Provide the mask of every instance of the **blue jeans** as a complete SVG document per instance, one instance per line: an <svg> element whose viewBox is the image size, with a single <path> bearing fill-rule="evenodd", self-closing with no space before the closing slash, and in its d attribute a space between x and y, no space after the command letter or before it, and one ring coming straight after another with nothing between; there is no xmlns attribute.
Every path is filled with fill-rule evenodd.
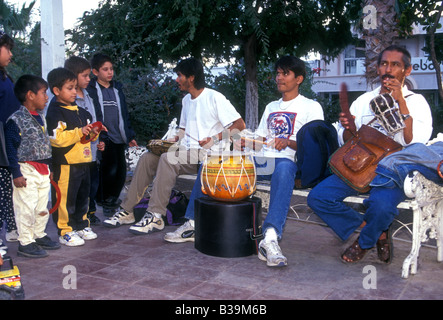
<svg viewBox="0 0 443 320"><path fill-rule="evenodd" d="M281 239L287 216L293 191L297 170L297 166L294 161L284 158L276 158L271 160L275 162L275 166L274 171L270 177L271 181L270 196L270 201L267 215L263 225L263 233L265 234L266 230L271 227L275 229L279 239Z"/></svg>
<svg viewBox="0 0 443 320"><path fill-rule="evenodd" d="M369 198L364 201L364 204L367 209L364 215L351 208L342 201L347 197L358 195L358 192L351 188L335 174L324 180L315 187L310 193L307 200L311 209L344 241L365 221L366 225L362 229L359 238L359 244L361 248L366 249L374 247L382 232L388 229L393 220L398 214L397 205L406 199L403 189L399 187L392 181L380 186L372 187L369 193Z"/></svg>
<svg viewBox="0 0 443 320"><path fill-rule="evenodd" d="M276 231L280 239L281 238L286 219L289 209L295 178L297 171L297 166L294 161L283 158L271 159L276 162L274 171L270 177L271 181L270 202L267 216L263 225L263 231L265 232L268 227L273 227ZM200 178L202 165L200 168L193 188L185 215L187 219L194 220L194 205L195 199L205 196L201 190L201 183Z"/></svg>
<svg viewBox="0 0 443 320"><path fill-rule="evenodd" d="M200 178L203 165L199 165L199 168L196 181L195 182L192 190L187 208L185 215L185 218L190 220L194 220L195 208L195 200L200 198L204 196L204 194L202 191L201 179Z"/></svg>

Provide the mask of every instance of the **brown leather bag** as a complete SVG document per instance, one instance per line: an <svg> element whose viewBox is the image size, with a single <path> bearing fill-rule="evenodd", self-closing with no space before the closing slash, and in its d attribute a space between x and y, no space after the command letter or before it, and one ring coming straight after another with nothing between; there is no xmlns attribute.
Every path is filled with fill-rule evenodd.
<svg viewBox="0 0 443 320"><path fill-rule="evenodd" d="M376 175L375 171L378 164L383 158L393 153L402 149L402 146L389 137L375 129L367 125L363 125L357 132L355 136L349 140L332 155L328 163L332 171L350 186L354 189L362 193L367 193L370 189L369 185Z"/></svg>

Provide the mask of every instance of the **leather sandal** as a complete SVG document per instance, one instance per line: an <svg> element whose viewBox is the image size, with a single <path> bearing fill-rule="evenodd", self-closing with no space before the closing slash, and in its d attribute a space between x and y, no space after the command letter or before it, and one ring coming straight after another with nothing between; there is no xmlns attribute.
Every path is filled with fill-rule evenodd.
<svg viewBox="0 0 443 320"><path fill-rule="evenodd" d="M355 263L363 259L363 258L369 250L370 249L362 249L359 244L358 242L359 238L357 238L353 244L345 250L341 257L342 262L347 263Z"/></svg>
<svg viewBox="0 0 443 320"><path fill-rule="evenodd" d="M392 262L393 256L393 246L392 233L392 229L390 228L382 233L386 234L386 238L384 239L379 239L376 244L378 257L381 261L386 263L388 264Z"/></svg>

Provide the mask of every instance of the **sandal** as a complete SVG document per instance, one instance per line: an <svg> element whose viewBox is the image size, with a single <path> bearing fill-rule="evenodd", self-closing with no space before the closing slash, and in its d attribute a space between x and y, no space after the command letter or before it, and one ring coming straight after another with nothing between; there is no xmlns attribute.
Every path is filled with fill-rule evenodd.
<svg viewBox="0 0 443 320"><path fill-rule="evenodd" d="M383 262L384 262L388 264L392 262L393 256L393 249L392 232L391 228L387 229L389 230L382 232L387 235L385 239L379 239L377 242L377 248L378 258Z"/></svg>
<svg viewBox="0 0 443 320"><path fill-rule="evenodd" d="M347 263L355 263L363 259L363 258L369 250L370 249L362 249L359 244L358 241L358 237L353 244L345 250L341 257L342 262Z"/></svg>

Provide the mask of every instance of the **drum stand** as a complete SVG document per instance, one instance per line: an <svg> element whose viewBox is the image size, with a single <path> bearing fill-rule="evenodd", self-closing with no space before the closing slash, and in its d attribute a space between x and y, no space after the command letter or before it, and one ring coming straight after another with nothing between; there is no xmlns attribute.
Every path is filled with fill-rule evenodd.
<svg viewBox="0 0 443 320"><path fill-rule="evenodd" d="M202 253L213 256L222 257L243 257L257 254L258 248L258 241L261 237L261 199L256 197L248 198L242 201L234 202L225 202L217 201L207 197L203 197L195 200L195 248Z"/></svg>

